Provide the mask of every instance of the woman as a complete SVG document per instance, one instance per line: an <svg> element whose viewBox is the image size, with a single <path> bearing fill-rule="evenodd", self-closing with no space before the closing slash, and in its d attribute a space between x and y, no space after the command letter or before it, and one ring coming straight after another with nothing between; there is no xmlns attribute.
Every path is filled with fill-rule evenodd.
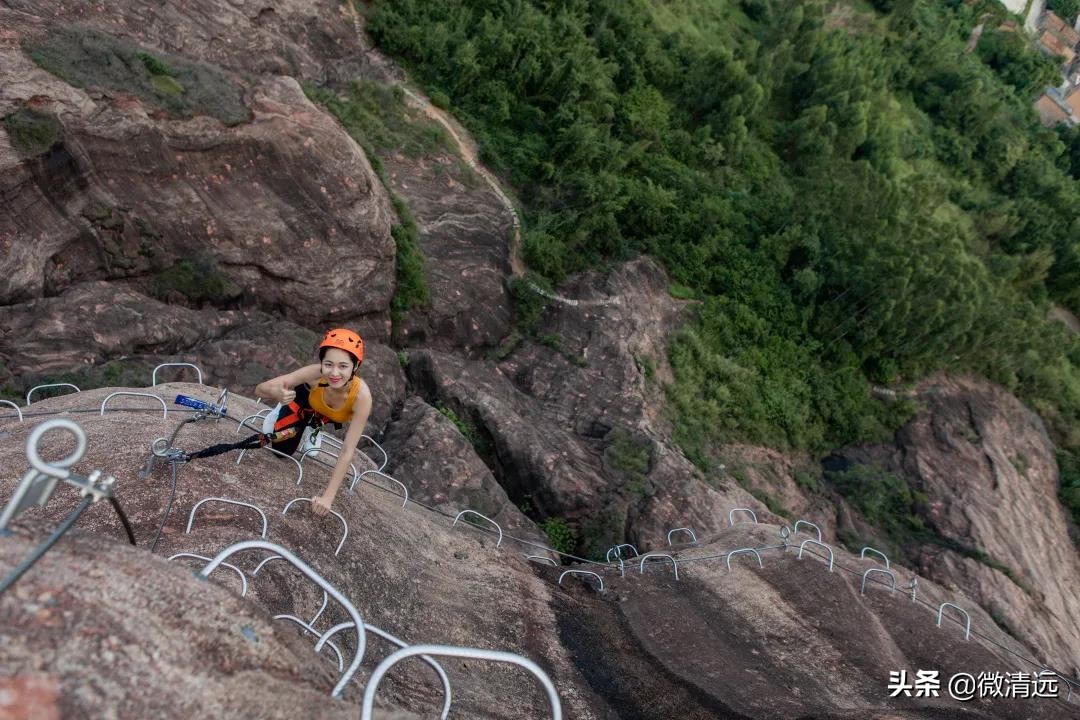
<svg viewBox="0 0 1080 720"><path fill-rule="evenodd" d="M210 457L234 450L258 448L268 444L280 452L292 455L304 438L306 428L315 436L326 422L337 426L348 425L343 445L327 486L321 494L311 498L313 512L320 517L327 514L350 466L354 452L364 430L371 408L372 401L369 387L357 374L364 357L364 346L361 337L351 330L338 328L327 332L318 348L320 362L261 383L256 387L255 396L280 404L268 417L262 432L238 442L218 444L184 456L183 460Z"/></svg>
<svg viewBox="0 0 1080 720"><path fill-rule="evenodd" d="M348 426L340 453L328 484L321 494L311 498L313 512L320 517L327 514L348 471L357 445L363 433L371 408L372 400L369 386L357 375L364 356L363 340L356 332L339 328L328 331L318 347L320 362L263 382L256 387L255 396L281 404L273 426L273 448L291 455L300 443L304 426L311 427L313 436L327 423Z"/></svg>

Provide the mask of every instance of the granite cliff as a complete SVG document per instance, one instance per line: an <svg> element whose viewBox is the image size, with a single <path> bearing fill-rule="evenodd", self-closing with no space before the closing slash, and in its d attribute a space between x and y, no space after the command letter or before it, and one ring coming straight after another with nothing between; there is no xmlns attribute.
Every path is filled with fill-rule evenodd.
<svg viewBox="0 0 1080 720"><path fill-rule="evenodd" d="M236 561L253 585L243 598L227 573L201 584L173 552L208 554L260 531L247 515L216 509L188 536L182 520L200 498L221 494L274 511L270 540L288 546L348 595L369 623L407 640L506 649L536 660L553 676L569 717L1064 717L1074 708L1054 701L990 701L967 706L942 698L887 698L889 670L1029 671L1018 655L1075 675L1080 664L1075 587L1080 565L1056 492L1053 446L1037 417L1004 391L976 378L938 378L919 389L920 414L887 445L837 450L833 464L876 467L903 478L926 499L923 518L937 542L909 544L895 565L900 587L918 575L920 599L962 604L983 636L966 643L955 624L935 629L933 613L880 586L860 593L858 577L782 547L761 551L762 567L723 562L727 550L782 544L780 528L802 518L819 525L839 564L860 572L874 566L841 550L837 542L876 531L821 478L815 459L745 445L718 448L719 471L706 474L679 452L664 406L667 340L685 318L686 304L671 297L663 270L648 257L574 277L546 296L519 281L512 209L448 142L425 154L367 148L311 95L313 86L344 95L354 79L396 87L406 75L366 43L355 12L333 1L72 4L0 2L0 294L0 381L14 397L43 381L75 381L87 392L33 403L32 411L68 413L88 429L91 450L77 469L112 472L140 544L131 549L104 506L96 507L0 603L1 694L16 717L33 706L55 716L273 716L355 716L373 652L339 702L326 697L340 674L293 628L271 616L318 610L312 585L277 563L254 579L255 560ZM145 388L159 362L194 362L212 386L235 391L234 414L255 408L244 397L259 380L310 360L317 334L329 324L354 325L369 340L364 372L377 401L367 431L387 451L386 471L429 510L368 488L340 503L351 536L336 559L337 527L283 506L312 486L294 487L289 463L259 456L234 466L228 457L180 467L175 510L154 553L147 551L170 495L167 467L143 475L151 439L169 434L179 420L133 410L87 415L114 389L215 398L217 391L191 384ZM523 673L449 660L457 717L538 717L546 702ZM606 590L523 556L544 554L552 526L565 531L562 550L598 561L620 542L678 558L679 581L662 566L571 566L600 572ZM3 568L13 566L75 504L70 490L18 520L14 537L0 539ZM414 221L428 303L397 308L400 204ZM438 686L420 672L392 674L379 693L402 718L432 714L440 705ZM2 414L0 497L8 498L25 466L24 441L39 418ZM481 512L527 544L511 548L446 518L466 508ZM234 424L196 423L180 437L190 447L234 436ZM692 528L698 542L669 547L674 528ZM751 508L761 524L730 523L733 508ZM116 672L96 673L99 658Z"/></svg>

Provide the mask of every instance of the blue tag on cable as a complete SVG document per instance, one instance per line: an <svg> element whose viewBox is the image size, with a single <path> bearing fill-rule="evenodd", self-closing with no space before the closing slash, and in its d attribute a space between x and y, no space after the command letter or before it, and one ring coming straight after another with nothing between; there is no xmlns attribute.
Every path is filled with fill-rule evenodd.
<svg viewBox="0 0 1080 720"><path fill-rule="evenodd" d="M213 407L210 403L183 395L178 395L175 399L175 404L192 408L196 410L207 410Z"/></svg>
<svg viewBox="0 0 1080 720"><path fill-rule="evenodd" d="M189 407L195 410L217 416L223 416L225 412L224 406L220 406L194 398L183 395L178 395L175 399L175 404Z"/></svg>

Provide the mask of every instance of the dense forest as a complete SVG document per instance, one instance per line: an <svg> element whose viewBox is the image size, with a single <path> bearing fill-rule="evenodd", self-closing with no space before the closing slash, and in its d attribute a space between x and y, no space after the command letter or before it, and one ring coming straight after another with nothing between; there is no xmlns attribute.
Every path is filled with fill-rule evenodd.
<svg viewBox="0 0 1080 720"><path fill-rule="evenodd" d="M1063 501L1080 517L1080 339L1047 315L1055 305L1080 313L1080 131L1076 128L1046 129L1039 124L1031 103L1047 86L1061 83L1056 63L1036 52L1021 27L996 0L807 0L377 0L366 7L368 29L382 49L401 61L434 100L463 120L479 141L484 159L513 189L523 210L525 259L540 281L557 282L569 273L647 253L663 262L673 280L671 294L698 301L696 320L673 340L669 352L676 379L667 390L677 441L695 462L707 469L722 443L738 440L821 453L845 444L883 439L914 411L911 398L883 399L873 386L901 389L936 371L979 373L1013 390L1044 418L1060 450ZM978 24L985 27L975 49L965 47Z"/></svg>

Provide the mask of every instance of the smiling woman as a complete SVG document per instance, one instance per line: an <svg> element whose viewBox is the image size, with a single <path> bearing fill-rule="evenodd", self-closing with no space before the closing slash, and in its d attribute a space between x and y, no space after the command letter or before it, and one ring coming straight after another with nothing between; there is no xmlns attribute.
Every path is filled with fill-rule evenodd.
<svg viewBox="0 0 1080 720"><path fill-rule="evenodd" d="M319 516L327 514L350 466L356 446L361 437L371 409L372 400L369 386L357 375L364 356L364 342L358 334L348 329L338 328L327 332L318 348L319 362L260 383L255 390L256 397L279 403L266 419L262 432L237 443L219 444L188 455L188 459L214 456L231 450L258 447L270 444L274 449L291 456L305 440L309 446L326 423L348 428L329 483L321 494L310 499L313 512Z"/></svg>

